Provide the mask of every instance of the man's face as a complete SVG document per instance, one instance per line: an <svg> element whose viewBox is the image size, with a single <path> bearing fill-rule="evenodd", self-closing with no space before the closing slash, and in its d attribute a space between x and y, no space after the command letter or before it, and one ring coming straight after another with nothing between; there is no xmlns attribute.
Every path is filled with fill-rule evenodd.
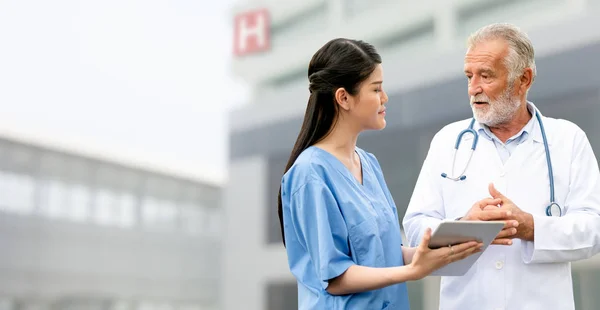
<svg viewBox="0 0 600 310"><path fill-rule="evenodd" d="M514 92L513 81L508 81L509 73L504 61L509 52L509 47L506 41L500 39L480 42L468 50L465 59L464 70L468 80L468 93L470 97L470 102L475 119L479 122L489 126L495 126L510 122L515 115L520 105L520 101L518 97L518 92Z"/></svg>

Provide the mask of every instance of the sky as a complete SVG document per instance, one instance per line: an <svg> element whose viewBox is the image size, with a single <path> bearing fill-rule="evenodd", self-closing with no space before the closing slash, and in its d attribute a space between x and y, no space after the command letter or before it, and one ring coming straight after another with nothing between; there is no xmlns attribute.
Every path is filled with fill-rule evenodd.
<svg viewBox="0 0 600 310"><path fill-rule="evenodd" d="M110 151L141 154L162 163L176 163L210 179L223 179L227 173L227 115L231 109L243 104L248 92L244 84L232 77L230 66L232 34L229 9L234 0L104 0L100 1L72 0L51 1L41 0L0 0L0 124L61 139L86 142Z"/></svg>

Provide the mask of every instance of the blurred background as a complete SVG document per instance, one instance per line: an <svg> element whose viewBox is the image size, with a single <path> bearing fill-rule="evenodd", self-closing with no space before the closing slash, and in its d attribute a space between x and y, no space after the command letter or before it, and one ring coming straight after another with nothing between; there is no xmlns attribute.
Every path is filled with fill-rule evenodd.
<svg viewBox="0 0 600 310"><path fill-rule="evenodd" d="M445 124L471 116L462 68L466 36L490 22L513 22L527 32L535 45L538 76L528 96L545 115L572 120L586 131L596 153L600 148L600 59L600 2L593 0L249 0L245 1L129 0L83 1L0 0L0 310L96 309L101 310L164 310L295 309L297 304L296 284L290 273L280 235L275 203L281 174L299 128L308 97L307 64L314 51L336 36L361 39L374 44L384 59L385 88L389 96L386 130L362 134L358 144L378 157L402 218L432 135ZM600 257L572 264L577 309L600 308ZM439 278L433 277L408 284L412 309L438 309Z"/></svg>

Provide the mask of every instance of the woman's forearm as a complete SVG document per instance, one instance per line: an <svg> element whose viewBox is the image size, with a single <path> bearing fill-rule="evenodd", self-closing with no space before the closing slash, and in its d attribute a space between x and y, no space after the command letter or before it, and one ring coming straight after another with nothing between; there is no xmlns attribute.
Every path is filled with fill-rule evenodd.
<svg viewBox="0 0 600 310"><path fill-rule="evenodd" d="M333 295L342 295L358 293L382 288L391 285L418 279L418 275L411 266L404 266L381 268L368 267L357 265L353 265L347 269L345 273L330 281L326 291Z"/></svg>

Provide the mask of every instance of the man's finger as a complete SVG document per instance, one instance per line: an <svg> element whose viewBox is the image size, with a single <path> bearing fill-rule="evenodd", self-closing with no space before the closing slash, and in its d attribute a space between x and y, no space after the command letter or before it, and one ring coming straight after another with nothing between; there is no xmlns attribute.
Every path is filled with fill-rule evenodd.
<svg viewBox="0 0 600 310"><path fill-rule="evenodd" d="M512 212L507 210L503 210L499 208L496 210L492 210L482 211L479 215L480 220L486 221L493 220L500 220L505 219L511 216Z"/></svg>
<svg viewBox="0 0 600 310"><path fill-rule="evenodd" d="M476 204L479 208L483 210L485 207L489 205L493 206L497 206L503 201L499 198L485 198L485 199L478 201Z"/></svg>
<svg viewBox="0 0 600 310"><path fill-rule="evenodd" d="M517 234L517 229L515 228L504 228L506 229L501 230L496 237L496 239L503 239L508 238Z"/></svg>
<svg viewBox="0 0 600 310"><path fill-rule="evenodd" d="M504 229L506 229L511 227L515 227L515 228L519 226L519 222L516 220L508 220L504 222L506 223L505 224L503 228Z"/></svg>
<svg viewBox="0 0 600 310"><path fill-rule="evenodd" d="M481 210L485 211L496 210L500 207L497 205L488 205L486 206Z"/></svg>
<svg viewBox="0 0 600 310"><path fill-rule="evenodd" d="M498 198L503 199L505 198L495 187L493 183L490 183L488 187L489 192L492 197L494 198Z"/></svg>

